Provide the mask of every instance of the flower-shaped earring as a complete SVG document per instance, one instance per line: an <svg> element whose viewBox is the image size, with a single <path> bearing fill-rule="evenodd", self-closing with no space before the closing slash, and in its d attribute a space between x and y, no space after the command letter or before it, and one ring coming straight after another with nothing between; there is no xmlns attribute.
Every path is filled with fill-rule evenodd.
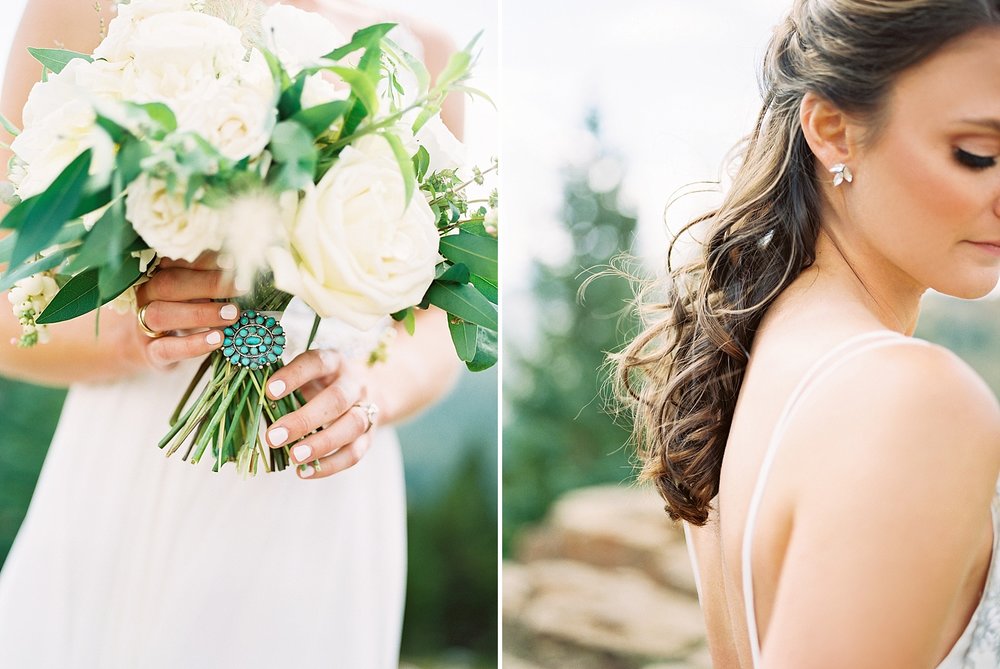
<svg viewBox="0 0 1000 669"><path fill-rule="evenodd" d="M834 176L833 185L836 187L840 186L844 181L851 183L853 180L853 174L845 163L838 163L828 170L836 176Z"/></svg>

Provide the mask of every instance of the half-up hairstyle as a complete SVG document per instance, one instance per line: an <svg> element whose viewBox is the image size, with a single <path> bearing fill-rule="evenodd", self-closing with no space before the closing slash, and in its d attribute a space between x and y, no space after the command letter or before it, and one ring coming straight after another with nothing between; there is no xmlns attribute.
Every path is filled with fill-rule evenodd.
<svg viewBox="0 0 1000 669"><path fill-rule="evenodd" d="M865 142L876 136L883 122L892 85L899 73L921 62L948 42L979 28L1000 25L1000 0L796 0L787 18L775 29L764 58L760 83L763 105L752 133L745 139L734 181L720 206L690 222L669 244L665 284L650 286L664 298L641 306L645 330L613 359L622 395L634 408L634 428L642 466L641 479L655 481L670 516L700 526L707 522L710 502L718 492L723 455L754 336L765 313L778 295L814 260L821 200L816 161L804 138L799 119L801 100L811 90L866 126ZM680 236L699 223L707 227L702 250L696 260L676 269L669 260Z"/></svg>

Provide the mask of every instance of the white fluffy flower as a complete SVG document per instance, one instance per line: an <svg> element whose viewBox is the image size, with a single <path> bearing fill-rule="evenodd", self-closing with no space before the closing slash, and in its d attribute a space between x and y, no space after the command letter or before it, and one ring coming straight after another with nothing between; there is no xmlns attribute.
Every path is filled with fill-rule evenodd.
<svg viewBox="0 0 1000 669"><path fill-rule="evenodd" d="M181 189L176 193L168 192L165 182L143 175L129 186L126 201L126 217L145 242L161 256L193 262L204 250L219 251L223 238L219 212L215 209L194 201L189 209L185 207Z"/></svg>
<svg viewBox="0 0 1000 669"><path fill-rule="evenodd" d="M346 44L348 40L331 22L321 15L305 11L289 5L277 4L269 8L262 20L265 36L265 44L276 55L283 66L293 77L304 68L315 63L321 58L335 49Z"/></svg>
<svg viewBox="0 0 1000 669"><path fill-rule="evenodd" d="M435 115L422 126L416 135L416 141L427 150L430 158L428 173L432 173L447 169L456 169L463 166L467 163L467 153L465 147L444 124L439 115Z"/></svg>
<svg viewBox="0 0 1000 669"><path fill-rule="evenodd" d="M92 102L109 98L114 94L102 90L97 84L107 76L106 64L88 62L82 59L74 59L60 73L50 75L47 81L34 84L22 114L24 128L11 145L12 150L25 165L11 175L19 197L25 199L44 191L72 160L88 149L93 149L90 174L109 174L113 166L115 153L114 145L107 133L96 125L96 117Z"/></svg>
<svg viewBox="0 0 1000 669"><path fill-rule="evenodd" d="M274 246L287 246L286 232L294 220L298 205L298 192L286 191L278 198L266 193L249 193L238 196L220 211L223 239L222 247L225 254L231 258L237 285L250 285L259 271L267 267L267 252Z"/></svg>
<svg viewBox="0 0 1000 669"><path fill-rule="evenodd" d="M338 161L315 187L308 189L290 231L291 249L272 249L268 255L277 286L301 298L321 316L334 316L360 329L369 329L385 316L418 303L433 280L438 256L439 237L432 210L418 191L404 209L405 190L399 167L387 142L381 137L369 135L361 138L343 151Z"/></svg>

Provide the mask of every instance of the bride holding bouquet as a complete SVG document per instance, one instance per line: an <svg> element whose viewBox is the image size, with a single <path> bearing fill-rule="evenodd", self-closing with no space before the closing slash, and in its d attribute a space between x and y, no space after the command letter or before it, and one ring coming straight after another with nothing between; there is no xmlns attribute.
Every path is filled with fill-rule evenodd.
<svg viewBox="0 0 1000 669"><path fill-rule="evenodd" d="M285 280L296 299L282 306L279 356L288 363L266 376L266 403L296 400L284 415L270 416L261 432L271 450L284 448L294 467L246 478L231 467L192 466L153 448L171 424L171 413L207 354L231 350L249 288L225 246L206 244L203 231L187 238L175 231L159 245L152 240L163 232L130 207L138 188L130 189L129 218L144 241L158 251L158 266L119 298L134 307L123 314L106 308L37 328L0 308L0 373L38 383L71 387L26 518L0 576L0 665L23 667L397 667L405 584L405 500L400 448L391 425L442 398L458 370L445 311L432 307L412 310L396 323L339 317L312 318L316 304L332 299L313 283ZM2 95L2 113L14 124L29 123L43 101L29 96L39 71L27 48L55 46L94 56L116 49L116 12L87 1L29 0L12 49ZM293 2L295 8L320 14L300 41L332 40L318 54L340 48L354 32L385 18L357 2ZM391 31L392 39L424 62L433 77L446 67L451 47L436 31L402 26ZM51 301L56 285L43 274L17 283L7 295L11 302L31 305L39 295ZM259 202L224 210L229 228L251 228ZM453 94L440 110L444 124L458 131L462 117L461 99ZM134 0L127 13L136 23L147 5L154 11L169 0ZM184 33L164 34L165 54L182 53ZM25 349L5 344L24 337L48 341ZM185 71L164 59L165 78ZM236 16L245 2L218 3ZM148 208L169 225L163 203ZM233 126L219 126L223 144ZM96 166L101 151L95 142L91 158ZM26 129L20 146L32 152ZM217 112L207 101L197 113ZM22 181L23 198L34 194Z"/></svg>

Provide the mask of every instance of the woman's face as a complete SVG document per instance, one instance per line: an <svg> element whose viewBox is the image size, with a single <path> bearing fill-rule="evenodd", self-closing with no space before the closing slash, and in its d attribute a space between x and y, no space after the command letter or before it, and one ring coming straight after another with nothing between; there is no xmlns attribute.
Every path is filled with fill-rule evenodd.
<svg viewBox="0 0 1000 669"><path fill-rule="evenodd" d="M852 230L867 251L884 257L895 269L901 280L961 298L978 298L990 292L1000 280L1000 30L992 29L974 32L953 41L925 61L901 74L893 87L882 129L867 146L860 148L851 166L856 179L840 188L850 189L844 200Z"/></svg>

